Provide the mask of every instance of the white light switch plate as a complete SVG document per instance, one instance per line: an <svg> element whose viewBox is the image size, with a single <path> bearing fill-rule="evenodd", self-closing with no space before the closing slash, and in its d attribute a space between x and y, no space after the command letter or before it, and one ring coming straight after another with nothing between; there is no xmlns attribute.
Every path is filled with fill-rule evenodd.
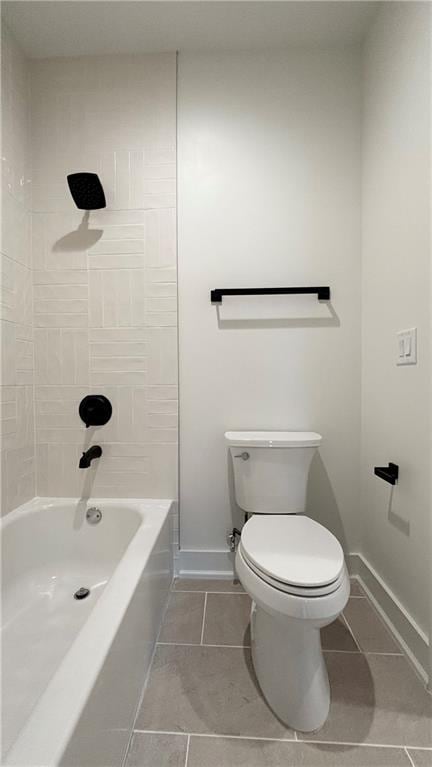
<svg viewBox="0 0 432 767"><path fill-rule="evenodd" d="M417 328L412 328L397 333L397 365L410 365L417 364Z"/></svg>

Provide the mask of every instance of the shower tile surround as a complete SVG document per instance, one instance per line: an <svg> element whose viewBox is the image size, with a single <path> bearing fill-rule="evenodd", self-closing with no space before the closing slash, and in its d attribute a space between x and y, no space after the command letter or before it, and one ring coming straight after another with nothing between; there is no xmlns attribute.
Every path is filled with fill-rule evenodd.
<svg viewBox="0 0 432 767"><path fill-rule="evenodd" d="M25 59L7 28L3 26L1 44L2 85L2 217L1 268L1 303L2 375L0 391L1 407L1 459L2 493L1 504L3 514L35 496L35 459L33 382L34 378L33 347L32 289L30 224L31 220L31 194L29 181L30 165L30 142L29 75Z"/></svg>
<svg viewBox="0 0 432 767"><path fill-rule="evenodd" d="M32 232L24 249L22 227L13 252L3 256L6 329L3 333L7 372L2 389L5 424L3 463L16 487L7 490L7 512L36 494L43 496L177 497L177 299L176 250L176 54L33 60L30 65ZM83 170L99 173L107 199L107 209L86 214L75 207L67 187L66 174ZM86 431L78 416L78 403L88 393L104 393L113 403L113 417L107 426ZM103 459L85 472L77 468L81 452L96 441L104 450ZM30 233L29 191L24 202L10 197L9 206L15 205L14 223L20 214ZM20 362L7 359L9 349L20 354ZM9 175L28 177L20 168L13 168ZM16 131L27 115L16 114ZM20 286L15 298L7 284ZM15 99L23 111L25 98ZM33 313L32 308L31 265L33 269ZM35 422L35 444L33 440L33 406ZM33 384L33 335L34 339L34 391Z"/></svg>
<svg viewBox="0 0 432 767"><path fill-rule="evenodd" d="M356 580L352 580L351 597L343 616L321 632L332 688L332 702L328 720L320 731L307 734L295 733L278 721L266 705L256 684L250 659L248 620L249 597L239 584L221 580L190 580L182 578L175 581L126 761L125 767L251 767L298 767L418 767L432 764L431 700Z"/></svg>
<svg viewBox="0 0 432 767"><path fill-rule="evenodd" d="M102 57L35 62L32 73L33 151L33 246L36 366L35 372L36 432L38 492L42 495L75 495L84 489L103 496L176 497L177 431L177 335L175 213L176 55L158 55ZM103 428L89 431L86 442L100 442L104 451L103 460L84 476L76 466L83 446L83 428L77 416L77 405L84 393L103 393L113 402L113 419ZM82 211L75 211L66 183L66 173L87 169L99 173L107 199L107 209L90 213L88 228Z"/></svg>

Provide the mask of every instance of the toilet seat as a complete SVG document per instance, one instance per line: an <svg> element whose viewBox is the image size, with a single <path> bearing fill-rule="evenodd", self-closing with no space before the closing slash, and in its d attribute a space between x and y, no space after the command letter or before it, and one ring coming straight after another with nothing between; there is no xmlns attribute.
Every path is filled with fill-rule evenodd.
<svg viewBox="0 0 432 767"><path fill-rule="evenodd" d="M344 578L344 554L339 542L326 528L308 517L297 515L281 515L254 515L243 528L240 544L240 551L245 562L257 576L273 587L286 593L306 597L318 597L333 593L339 588Z"/></svg>
<svg viewBox="0 0 432 767"><path fill-rule="evenodd" d="M272 577L261 571L249 560L240 546L241 552L244 560L248 567L261 579L274 588L284 593L296 596L308 598L324 596L332 593L338 589L343 581L344 576L343 572L335 581L323 587L318 588L310 587L301 587L279 581Z"/></svg>

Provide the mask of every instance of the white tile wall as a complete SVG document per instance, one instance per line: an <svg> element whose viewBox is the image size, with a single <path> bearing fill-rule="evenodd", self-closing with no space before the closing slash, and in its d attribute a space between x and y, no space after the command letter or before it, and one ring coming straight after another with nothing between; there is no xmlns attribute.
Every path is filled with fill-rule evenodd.
<svg viewBox="0 0 432 767"><path fill-rule="evenodd" d="M175 163L176 63L174 54L102 57L36 61L32 66L32 128L34 312L37 491L40 495L83 495L175 497L177 481L177 341ZM106 193L108 209L91 213L88 223L75 207L67 189L66 175L79 169L98 172ZM97 430L86 430L78 415L79 400L89 392L106 394L114 405L111 423ZM94 442L103 445L103 458L89 470L78 470L80 452ZM12 403L6 402L6 422L13 420ZM4 296L9 313L10 289Z"/></svg>
<svg viewBox="0 0 432 767"><path fill-rule="evenodd" d="M2 490L1 509L2 515L35 495L33 376L33 333L30 223L29 98L29 78L25 59L9 30L3 24L1 44L2 94L2 219L0 295L1 337L1 375L0 379L1 425L1 484Z"/></svg>
<svg viewBox="0 0 432 767"><path fill-rule="evenodd" d="M40 61L32 63L30 100L27 65L10 33L3 27L2 52L2 178L1 313L2 345L1 400L3 513L37 494L72 495L95 492L112 496L176 496L177 468L177 337L175 175L175 55L99 57ZM109 208L91 214L89 222L75 209L66 185L66 173L87 169L100 173ZM110 396L114 411L111 423L93 434L86 431L77 414L78 403L85 394L97 391ZM103 445L104 455L98 466L85 473L77 468L79 456L93 438Z"/></svg>

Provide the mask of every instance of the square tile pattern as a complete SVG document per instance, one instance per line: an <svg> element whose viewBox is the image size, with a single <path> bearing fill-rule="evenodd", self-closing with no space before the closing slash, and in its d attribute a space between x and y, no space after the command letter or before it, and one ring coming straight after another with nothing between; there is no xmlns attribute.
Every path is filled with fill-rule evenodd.
<svg viewBox="0 0 432 767"><path fill-rule="evenodd" d="M351 597L343 616L322 631L322 642L329 674L332 694L330 714L324 726L315 733L294 732L275 716L262 696L251 662L249 624L251 601L238 582L217 580L190 580L182 578L174 582L144 696L138 716L125 767L287 767L432 767L432 701L363 591L357 580L352 581Z"/></svg>

